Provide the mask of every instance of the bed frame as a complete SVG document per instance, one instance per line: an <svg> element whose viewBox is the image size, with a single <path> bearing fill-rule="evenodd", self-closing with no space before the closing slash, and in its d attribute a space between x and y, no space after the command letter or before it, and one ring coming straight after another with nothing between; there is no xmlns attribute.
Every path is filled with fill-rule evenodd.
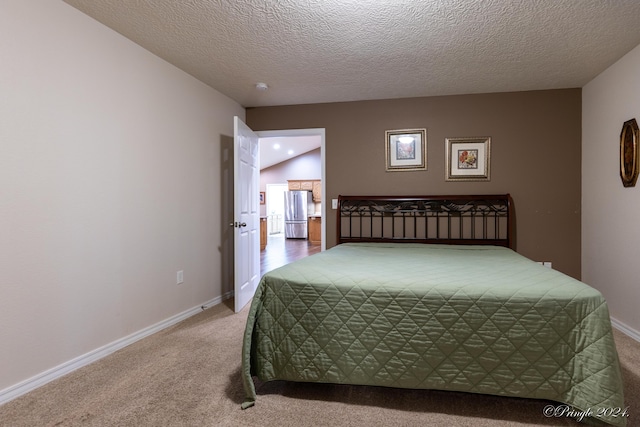
<svg viewBox="0 0 640 427"><path fill-rule="evenodd" d="M337 243L360 242L406 242L421 243L498 245L514 249L513 223L513 201L509 194L499 195L411 196L339 196L337 215Z"/></svg>
<svg viewBox="0 0 640 427"><path fill-rule="evenodd" d="M253 405L257 397L252 375L267 381L278 380L444 390L557 401L564 417L592 416L619 427L624 427L626 419L614 411L624 408L623 384L606 302L598 291L559 272L541 267L512 251L501 247L446 247L420 246L373 244L340 245L264 274L252 302L243 339L242 375L246 396L243 409ZM510 195L392 197L374 196L340 196L338 209L338 242L412 242L513 246L514 210ZM597 408L613 408L614 412L595 413Z"/></svg>

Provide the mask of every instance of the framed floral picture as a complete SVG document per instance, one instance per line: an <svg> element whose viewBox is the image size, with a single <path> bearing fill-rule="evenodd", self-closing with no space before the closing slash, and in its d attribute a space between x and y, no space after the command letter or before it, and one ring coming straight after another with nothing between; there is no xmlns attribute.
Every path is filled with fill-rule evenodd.
<svg viewBox="0 0 640 427"><path fill-rule="evenodd" d="M386 171L414 171L427 169L426 144L426 129L407 129L403 130L395 130L385 131L385 137L386 143L385 147L386 161Z"/></svg>
<svg viewBox="0 0 640 427"><path fill-rule="evenodd" d="M446 150L446 181L490 181L490 149L491 137L466 137L464 138L445 138Z"/></svg>

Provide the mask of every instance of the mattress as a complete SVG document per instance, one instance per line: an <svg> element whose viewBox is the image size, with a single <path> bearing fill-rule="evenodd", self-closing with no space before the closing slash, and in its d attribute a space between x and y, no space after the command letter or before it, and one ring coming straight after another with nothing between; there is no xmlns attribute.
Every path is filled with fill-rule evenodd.
<svg viewBox="0 0 640 427"><path fill-rule="evenodd" d="M399 243L358 243L340 245L269 272L263 276L251 305L243 342L242 373L246 396L243 408L251 406L257 401L252 375L264 381L279 380L446 390L549 400L569 405L575 412L594 416L611 425L625 426L623 384L606 301L596 289L557 271L543 267L507 248L494 246L464 246Z"/></svg>

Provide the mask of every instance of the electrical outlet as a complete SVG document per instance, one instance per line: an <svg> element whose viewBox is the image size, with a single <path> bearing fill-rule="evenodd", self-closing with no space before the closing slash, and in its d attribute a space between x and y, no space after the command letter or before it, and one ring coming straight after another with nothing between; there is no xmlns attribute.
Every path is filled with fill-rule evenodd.
<svg viewBox="0 0 640 427"><path fill-rule="evenodd" d="M183 270L178 270L176 276L176 284L179 285L183 283L184 283Z"/></svg>
<svg viewBox="0 0 640 427"><path fill-rule="evenodd" d="M543 262L543 266L548 268L552 268L552 262Z"/></svg>

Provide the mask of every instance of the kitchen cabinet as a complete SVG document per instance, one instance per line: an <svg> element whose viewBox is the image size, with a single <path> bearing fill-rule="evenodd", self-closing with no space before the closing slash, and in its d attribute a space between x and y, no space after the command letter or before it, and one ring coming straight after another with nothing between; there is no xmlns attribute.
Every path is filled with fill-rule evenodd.
<svg viewBox="0 0 640 427"><path fill-rule="evenodd" d="M290 191L299 190L301 189L301 181L299 180L288 180L288 188Z"/></svg>
<svg viewBox="0 0 640 427"><path fill-rule="evenodd" d="M260 220L260 250L264 250L266 248L267 242L267 217L261 217Z"/></svg>
<svg viewBox="0 0 640 427"><path fill-rule="evenodd" d="M314 202L320 202L322 197L321 190L321 180L288 180L288 190L292 191L296 190L311 191L312 193L312 198Z"/></svg>
<svg viewBox="0 0 640 427"><path fill-rule="evenodd" d="M321 202L322 196L322 188L321 181L319 180L315 180L312 184L312 198L314 202Z"/></svg>
<svg viewBox="0 0 640 427"><path fill-rule="evenodd" d="M288 180L288 189L291 190L295 190L312 191L313 187L313 182L316 180Z"/></svg>
<svg viewBox="0 0 640 427"><path fill-rule="evenodd" d="M310 243L315 244L321 244L321 228L322 218L318 216L312 216L308 218L308 238Z"/></svg>

